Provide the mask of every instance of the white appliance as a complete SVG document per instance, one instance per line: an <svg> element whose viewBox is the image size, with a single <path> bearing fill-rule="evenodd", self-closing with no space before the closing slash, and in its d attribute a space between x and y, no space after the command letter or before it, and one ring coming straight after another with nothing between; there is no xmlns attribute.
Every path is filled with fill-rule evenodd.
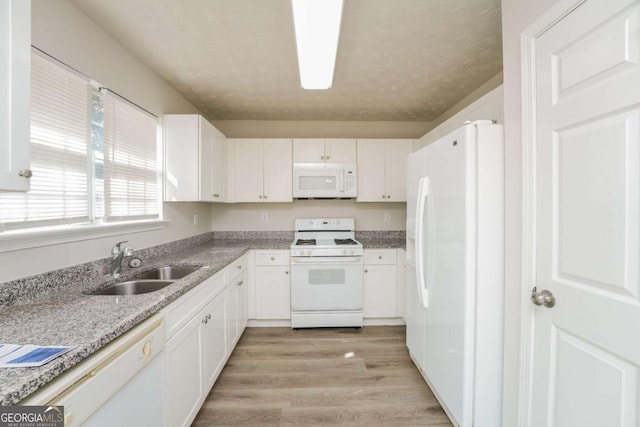
<svg viewBox="0 0 640 427"><path fill-rule="evenodd" d="M504 179L503 128L487 120L468 124L409 156L407 191L407 345L413 360L454 424L463 427L495 427L501 425L504 261Z"/></svg>
<svg viewBox="0 0 640 427"><path fill-rule="evenodd" d="M295 239L291 246L291 320L292 328L326 327L363 327L363 246L354 239L355 220L351 218L323 219L295 219Z"/></svg>
<svg viewBox="0 0 640 427"><path fill-rule="evenodd" d="M293 163L293 198L353 198L357 196L357 169L356 164L344 163Z"/></svg>

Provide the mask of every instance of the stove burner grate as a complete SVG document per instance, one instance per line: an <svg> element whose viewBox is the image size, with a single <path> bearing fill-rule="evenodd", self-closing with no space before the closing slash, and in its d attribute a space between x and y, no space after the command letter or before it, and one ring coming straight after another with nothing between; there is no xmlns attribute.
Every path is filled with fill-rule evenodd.
<svg viewBox="0 0 640 427"><path fill-rule="evenodd" d="M355 240L348 238L346 239L334 239L335 244L338 245L357 245L357 243Z"/></svg>
<svg viewBox="0 0 640 427"><path fill-rule="evenodd" d="M305 246L316 245L316 239L298 239L295 244L299 246Z"/></svg>

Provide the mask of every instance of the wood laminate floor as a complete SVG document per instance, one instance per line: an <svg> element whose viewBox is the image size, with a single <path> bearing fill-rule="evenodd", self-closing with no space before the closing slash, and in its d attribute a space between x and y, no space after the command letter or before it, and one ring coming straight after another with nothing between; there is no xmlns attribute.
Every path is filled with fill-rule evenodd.
<svg viewBox="0 0 640 427"><path fill-rule="evenodd" d="M247 328L195 420L192 426L318 426L331 425L376 427L381 426L451 426L447 417L410 359L405 344L405 328L401 326L330 329Z"/></svg>

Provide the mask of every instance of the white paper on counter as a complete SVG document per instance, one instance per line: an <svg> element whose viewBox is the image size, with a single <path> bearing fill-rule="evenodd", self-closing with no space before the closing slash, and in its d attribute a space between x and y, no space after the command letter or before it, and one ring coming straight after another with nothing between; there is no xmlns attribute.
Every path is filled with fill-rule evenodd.
<svg viewBox="0 0 640 427"><path fill-rule="evenodd" d="M17 367L34 367L41 366L74 348L70 346L46 346L28 345L0 344L0 368Z"/></svg>

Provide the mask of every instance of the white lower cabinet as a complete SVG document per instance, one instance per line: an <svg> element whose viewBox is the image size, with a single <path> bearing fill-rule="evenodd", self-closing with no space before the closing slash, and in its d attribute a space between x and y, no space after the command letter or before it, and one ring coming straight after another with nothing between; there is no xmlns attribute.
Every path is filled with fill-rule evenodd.
<svg viewBox="0 0 640 427"><path fill-rule="evenodd" d="M287 250L274 250L272 251L256 251L255 255L256 259L255 276L255 297L256 319L261 320L285 320L291 318L290 294L290 252Z"/></svg>
<svg viewBox="0 0 640 427"><path fill-rule="evenodd" d="M364 249L364 275L363 279L364 297L364 318L393 318L398 317L397 290L397 274L396 261L397 255L395 249Z"/></svg>
<svg viewBox="0 0 640 427"><path fill-rule="evenodd" d="M168 340L165 346L163 358L165 375L163 384L166 427L189 426L192 422L223 368L246 325L247 302L246 293L246 255L201 284L164 310Z"/></svg>
<svg viewBox="0 0 640 427"><path fill-rule="evenodd" d="M233 280L226 290L224 295L225 305L227 312L227 317L226 327L227 335L226 342L230 354L246 327L247 321L247 274L244 273Z"/></svg>
<svg viewBox="0 0 640 427"><path fill-rule="evenodd" d="M203 312L204 316L201 321L203 323L200 328L201 334L202 358L202 364L203 374L205 381L205 389L209 390L213 385L224 366L229 347L226 342L225 336L226 332L226 322L225 299L218 297L209 303Z"/></svg>
<svg viewBox="0 0 640 427"><path fill-rule="evenodd" d="M165 344L164 359L165 378L164 383L164 396L167 426L188 426L195 417L205 396L203 382L201 339L202 316L195 316L173 337ZM226 345L222 340L222 346Z"/></svg>

